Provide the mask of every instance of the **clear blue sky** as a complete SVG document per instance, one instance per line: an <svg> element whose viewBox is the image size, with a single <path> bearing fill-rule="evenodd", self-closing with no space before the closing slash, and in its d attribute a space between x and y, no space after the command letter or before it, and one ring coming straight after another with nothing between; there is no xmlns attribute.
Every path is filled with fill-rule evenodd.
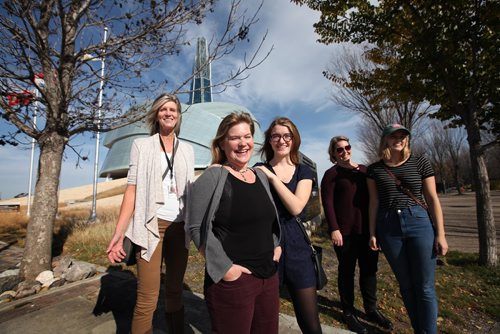
<svg viewBox="0 0 500 334"><path fill-rule="evenodd" d="M316 42L318 37L314 32L312 25L318 20L319 14L306 7L299 7L286 0L266 0L260 14L260 21L251 33L252 40L245 45L252 50L260 35L268 31L264 49L274 46L274 50L264 63L250 72L250 77L242 83L240 88L231 88L221 94L214 96L214 100L239 104L248 108L260 122L263 129L267 128L272 119L278 116L286 116L292 119L298 127L302 137L301 150L317 163L319 179L331 164L328 159L327 149L330 138L336 135L348 135L354 150L354 160L360 162L365 158L357 149L356 126L360 120L353 114L345 111L331 101L332 88L330 83L322 76L322 72L328 65L338 46L334 45L326 46ZM22 147L0 146L0 195L2 199L9 198L21 192L28 192L30 149L28 145ZM94 159L94 139L88 135L78 137L73 141L83 153L89 154L90 159L81 163L81 167L76 167L76 157L68 149L63 164L60 189L92 183ZM182 67L189 73L192 67L195 44L185 57L169 58L163 67L164 75L174 79L171 69L177 70ZM217 15L213 15L210 20L189 30L189 35L194 39L199 36L205 36L209 39L217 24ZM213 65L212 70L215 76L226 68L242 61L234 56ZM107 152L107 148L100 148L100 162L102 163ZM183 76L176 71L175 76ZM2 124L0 132L6 127ZM184 102L187 98L181 97Z"/></svg>

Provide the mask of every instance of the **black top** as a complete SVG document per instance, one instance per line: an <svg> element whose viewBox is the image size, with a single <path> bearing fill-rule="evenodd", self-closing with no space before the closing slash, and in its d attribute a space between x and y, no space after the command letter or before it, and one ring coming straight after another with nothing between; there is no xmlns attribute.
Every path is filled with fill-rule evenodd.
<svg viewBox="0 0 500 334"><path fill-rule="evenodd" d="M282 182L294 195L299 182L304 179L311 179L314 185L315 176L311 168L304 164L300 164L295 166L295 170L293 175L291 179L288 183ZM288 210L281 200L279 196L274 187L271 187L271 191L278 213L280 217L280 221L283 223L286 221L291 221L296 222L295 217ZM270 164L266 163L257 163L256 166L263 165L276 175L274 170ZM296 215L302 219L304 219L305 213L305 207L299 215Z"/></svg>
<svg viewBox="0 0 500 334"><path fill-rule="evenodd" d="M335 165L326 171L321 182L321 194L322 204L330 233L339 229L342 235L361 234L368 234L368 192L366 182L367 167L364 165L360 165L355 169L350 169Z"/></svg>
<svg viewBox="0 0 500 334"><path fill-rule="evenodd" d="M232 261L249 269L256 277L269 278L277 271L277 264L273 261L274 247L272 230L276 217L274 207L268 196L264 187L257 177L256 183L247 183L240 180L229 172L213 224L213 233L221 242L225 252Z"/></svg>
<svg viewBox="0 0 500 334"><path fill-rule="evenodd" d="M404 209L418 204L407 195L399 188L396 185L394 178L388 174L384 167L384 162L381 160L368 167L368 177L374 180L376 184L379 201L379 208L386 209ZM409 159L401 165L396 167L387 167L401 182L402 186L410 190L420 201L424 202L423 193L423 179L434 176L434 172L428 159L422 156L419 157L411 155Z"/></svg>

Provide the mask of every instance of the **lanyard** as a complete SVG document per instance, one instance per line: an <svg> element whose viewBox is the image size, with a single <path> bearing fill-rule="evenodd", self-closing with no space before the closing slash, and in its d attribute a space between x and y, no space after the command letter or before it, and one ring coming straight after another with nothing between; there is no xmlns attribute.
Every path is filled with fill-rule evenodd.
<svg viewBox="0 0 500 334"><path fill-rule="evenodd" d="M160 134L159 136L159 140L167 161L167 168L165 172L162 177L163 180L170 169L171 173L170 174L170 179L172 182L173 176L174 160L175 156L176 148L177 150L179 144L178 140L176 141L174 136L173 142L174 141L172 149L172 160L169 159L164 145Z"/></svg>

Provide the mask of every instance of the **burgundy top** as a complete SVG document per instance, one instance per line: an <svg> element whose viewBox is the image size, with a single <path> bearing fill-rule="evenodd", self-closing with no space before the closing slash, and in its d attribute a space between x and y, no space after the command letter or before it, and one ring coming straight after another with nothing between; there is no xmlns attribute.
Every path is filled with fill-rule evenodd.
<svg viewBox="0 0 500 334"><path fill-rule="evenodd" d="M335 165L326 171L321 182L321 195L324 212L329 228L330 233L339 229L342 235L361 234L369 234L368 223L368 191L366 182L367 172L367 167L359 164L357 169L348 169Z"/></svg>

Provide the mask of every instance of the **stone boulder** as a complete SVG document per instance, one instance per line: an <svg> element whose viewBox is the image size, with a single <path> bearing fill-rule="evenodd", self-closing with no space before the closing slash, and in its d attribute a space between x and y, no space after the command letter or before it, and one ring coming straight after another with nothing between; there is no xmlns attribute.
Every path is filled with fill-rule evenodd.
<svg viewBox="0 0 500 334"><path fill-rule="evenodd" d="M69 269L72 264L73 260L70 256L66 255L61 255L63 256L58 256L53 259L52 262L53 274L54 272L54 278L58 278L63 277L64 273Z"/></svg>
<svg viewBox="0 0 500 334"><path fill-rule="evenodd" d="M66 281L73 282L88 278L96 274L96 266L92 264L86 262L80 261L73 261L67 272L63 275Z"/></svg>
<svg viewBox="0 0 500 334"><path fill-rule="evenodd" d="M18 285L20 281L19 274L19 269L11 269L0 273L0 292L2 292L10 290L14 290L17 285Z"/></svg>

